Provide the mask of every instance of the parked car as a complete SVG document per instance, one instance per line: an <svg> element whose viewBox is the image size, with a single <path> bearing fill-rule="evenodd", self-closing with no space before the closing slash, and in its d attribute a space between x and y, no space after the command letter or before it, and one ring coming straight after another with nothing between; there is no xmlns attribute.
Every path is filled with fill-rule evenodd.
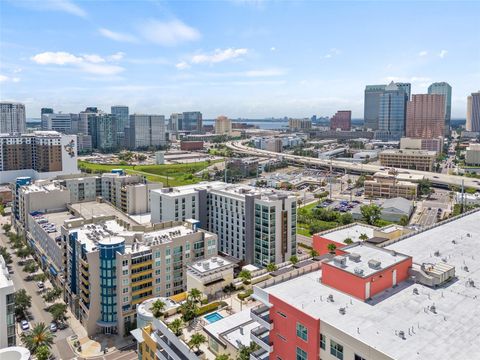
<svg viewBox="0 0 480 360"><path fill-rule="evenodd" d="M39 289L43 289L44 287L44 283L42 281L38 281L40 282L37 282L37 286Z"/></svg>
<svg viewBox="0 0 480 360"><path fill-rule="evenodd" d="M27 320L22 320L21 323L21 327L23 331L28 330L29 328L29 324Z"/></svg>
<svg viewBox="0 0 480 360"><path fill-rule="evenodd" d="M51 332L56 332L58 329L56 324L52 322L50 325L50 327L49 327Z"/></svg>

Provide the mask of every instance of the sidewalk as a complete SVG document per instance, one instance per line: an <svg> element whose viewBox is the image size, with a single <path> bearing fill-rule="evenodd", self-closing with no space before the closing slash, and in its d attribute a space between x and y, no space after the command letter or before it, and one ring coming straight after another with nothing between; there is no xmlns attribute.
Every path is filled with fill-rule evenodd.
<svg viewBox="0 0 480 360"><path fill-rule="evenodd" d="M76 355L83 358L91 358L105 355L105 349L107 354L110 354L133 344L133 336L124 337L117 335L99 335L90 337L86 336L81 338L69 337L68 343ZM78 340L81 346L80 352L73 344Z"/></svg>

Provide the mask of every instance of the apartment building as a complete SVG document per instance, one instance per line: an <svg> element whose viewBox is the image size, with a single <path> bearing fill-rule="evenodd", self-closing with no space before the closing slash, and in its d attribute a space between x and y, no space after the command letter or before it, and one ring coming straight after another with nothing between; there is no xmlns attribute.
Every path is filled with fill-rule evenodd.
<svg viewBox="0 0 480 360"><path fill-rule="evenodd" d="M427 139L425 138L416 138L402 137L400 140L400 149L423 150L434 151L438 154L442 154L443 150L444 139L442 135L441 137Z"/></svg>
<svg viewBox="0 0 480 360"><path fill-rule="evenodd" d="M289 119L289 127L290 131L297 131L308 130L312 128L312 121L309 119Z"/></svg>
<svg viewBox="0 0 480 360"><path fill-rule="evenodd" d="M0 104L0 134L4 134L23 133L26 131L26 124L25 105L21 103L1 101Z"/></svg>
<svg viewBox="0 0 480 360"><path fill-rule="evenodd" d="M466 148L465 159L465 164L467 165L476 166L480 166L480 144L471 144Z"/></svg>
<svg viewBox="0 0 480 360"><path fill-rule="evenodd" d="M390 149L380 152L379 157L380 163L382 166L391 167L411 169L423 171L432 171L436 157L436 151L414 150L403 149L399 150Z"/></svg>
<svg viewBox="0 0 480 360"><path fill-rule="evenodd" d="M36 131L31 134L0 134L0 183L4 183L13 182L18 177L28 176L37 179L51 178L59 175L79 173L77 166L77 140L75 135L64 135L54 131Z"/></svg>
<svg viewBox="0 0 480 360"><path fill-rule="evenodd" d="M342 111L337 111L335 115L330 119L330 129L335 131L339 129L339 130L344 131L350 131L351 129L351 111L349 110L340 110Z"/></svg>
<svg viewBox="0 0 480 360"><path fill-rule="evenodd" d="M221 115L223 116L218 116L215 120L215 134L224 135L230 135L232 131L232 122L228 117Z"/></svg>
<svg viewBox="0 0 480 360"><path fill-rule="evenodd" d="M13 282L10 277L6 263L3 257L0 254L0 349L16 345L15 303L14 298L15 290Z"/></svg>
<svg viewBox="0 0 480 360"><path fill-rule="evenodd" d="M264 266L272 262L279 263L288 260L290 256L296 253L296 197L287 192L259 189L243 185L231 185L220 182L213 182L169 189L154 190L151 194L152 202L151 222L154 223L171 220L183 220L187 218L193 218L200 221L200 226L218 235L219 251L246 262Z"/></svg>
<svg viewBox="0 0 480 360"><path fill-rule="evenodd" d="M261 287L254 287L253 297L263 303L251 311L251 318L261 324L251 332L251 339L260 346L260 350L251 355L251 359L323 359L327 360L358 359L439 359L477 358L480 353L480 343L469 336L479 328L480 310L478 303L479 262L470 255L480 252L478 220L478 211L419 233L415 233L382 248L360 243L342 248L333 259L322 262L320 270L315 269L291 279L273 279Z"/></svg>
<svg viewBox="0 0 480 360"><path fill-rule="evenodd" d="M364 181L365 195L366 197L383 198L389 198L402 197L408 199L415 199L418 194L418 184L412 182L399 180L396 175L385 172L376 172L373 177L369 177Z"/></svg>

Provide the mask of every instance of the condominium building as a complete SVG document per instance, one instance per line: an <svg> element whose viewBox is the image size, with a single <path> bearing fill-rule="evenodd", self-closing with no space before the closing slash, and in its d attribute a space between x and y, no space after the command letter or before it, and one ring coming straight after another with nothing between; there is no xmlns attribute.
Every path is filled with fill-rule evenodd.
<svg viewBox="0 0 480 360"><path fill-rule="evenodd" d="M398 150L391 149L380 152L379 156L380 164L387 167L393 167L411 169L425 171L432 171L436 157L436 151L414 150Z"/></svg>
<svg viewBox="0 0 480 360"><path fill-rule="evenodd" d="M263 303L251 311L252 320L259 322L259 326L251 331L251 339L260 346L260 350L251 355L251 359L324 359L328 360L349 359L376 359L381 360L404 359L439 359L476 358L480 353L480 343L465 335L475 333L480 326L480 310L478 303L479 261L470 255L480 252L478 220L478 211L424 231L391 241L381 247L360 243L344 247L331 259L319 263L320 269L314 267L310 270L276 280L272 280L261 286L254 287L253 297Z"/></svg>
<svg viewBox="0 0 480 360"><path fill-rule="evenodd" d="M466 130L474 132L480 132L480 91L473 93L467 97L467 107L466 126Z"/></svg>
<svg viewBox="0 0 480 360"><path fill-rule="evenodd" d="M232 122L228 117L221 115L223 116L218 116L215 121L215 134L224 135L230 135L232 131Z"/></svg>
<svg viewBox="0 0 480 360"><path fill-rule="evenodd" d="M379 123L378 130L375 134L376 138L381 140L388 141L394 140L398 141L405 133L406 104L409 97L404 87L392 82L386 86L384 92L380 95L379 108Z"/></svg>
<svg viewBox="0 0 480 360"><path fill-rule="evenodd" d="M344 110L340 111L337 111L335 115L330 119L330 129L333 130L350 131L351 129L351 111L349 110Z"/></svg>
<svg viewBox="0 0 480 360"><path fill-rule="evenodd" d="M111 106L111 114L115 116L116 120L116 126L117 146L122 148L126 145L125 142L125 128L129 126L129 110L128 106L120 105Z"/></svg>
<svg viewBox="0 0 480 360"><path fill-rule="evenodd" d="M412 100L407 102L406 137L432 139L445 136L445 96L437 94L417 94L412 96Z"/></svg>
<svg viewBox="0 0 480 360"><path fill-rule="evenodd" d="M15 305L14 297L15 293L15 290L13 282L10 277L6 262L0 254L0 349L16 345L16 338Z"/></svg>
<svg viewBox="0 0 480 360"><path fill-rule="evenodd" d="M223 253L249 263L253 263L264 266L270 263L279 263L287 260L296 253L296 197L289 193L269 190L260 190L249 186L237 185L230 185L218 182L168 189L154 190L151 194L152 204L151 221L154 223L171 220L183 220L187 218L193 218L200 221L200 226L218 235L219 250Z"/></svg>
<svg viewBox="0 0 480 360"><path fill-rule="evenodd" d="M129 147L132 149L160 148L166 145L165 124L165 119L163 115L147 115L133 114L135 115L130 115L128 131Z"/></svg>
<svg viewBox="0 0 480 360"><path fill-rule="evenodd" d="M402 197L408 199L415 199L417 196L418 184L411 182L398 180L396 176L397 175L384 172L376 172L373 176L366 179L364 183L365 193L365 197L384 198L391 198Z"/></svg>
<svg viewBox="0 0 480 360"><path fill-rule="evenodd" d="M444 127L445 131L445 135L449 135L450 131L451 110L452 88L448 83L444 82L437 82L431 84L428 88L428 94L436 94L443 95L445 100L445 108L444 106L445 120Z"/></svg>
<svg viewBox="0 0 480 360"><path fill-rule="evenodd" d="M309 119L289 119L289 127L290 131L299 131L308 130L312 128L312 121Z"/></svg>
<svg viewBox="0 0 480 360"><path fill-rule="evenodd" d="M185 112L181 113L175 113L171 114L168 125L168 129L175 133L178 132L184 132L201 133L203 125L202 116L202 112Z"/></svg>
<svg viewBox="0 0 480 360"><path fill-rule="evenodd" d="M367 85L365 89L364 96L364 128L373 130L377 130L379 125L379 120L380 100L381 96L385 90L386 85Z"/></svg>
<svg viewBox="0 0 480 360"><path fill-rule="evenodd" d="M283 149L283 142L282 138L270 138L265 141L265 150L273 152L281 153Z"/></svg>
<svg viewBox="0 0 480 360"><path fill-rule="evenodd" d="M0 134L25 133L26 129L26 124L25 105L21 103L0 101Z"/></svg>
<svg viewBox="0 0 480 360"><path fill-rule="evenodd" d="M466 148L465 159L465 163L466 165L475 166L480 166L480 144L471 144Z"/></svg>
<svg viewBox="0 0 480 360"><path fill-rule="evenodd" d="M114 151L117 147L117 119L115 115L104 113L100 111L89 115L88 118L88 133L92 138L92 148L100 151L107 152Z"/></svg>
<svg viewBox="0 0 480 360"><path fill-rule="evenodd" d="M77 167L77 143L75 135L65 135L52 131L36 131L31 134L0 134L0 183L12 182L18 177L26 176L36 179L49 178L64 174L80 173Z"/></svg>
<svg viewBox="0 0 480 360"><path fill-rule="evenodd" d="M424 138L416 138L402 137L400 140L400 149L423 150L434 151L438 154L441 154L443 152L444 136L438 136L440 137L428 139Z"/></svg>

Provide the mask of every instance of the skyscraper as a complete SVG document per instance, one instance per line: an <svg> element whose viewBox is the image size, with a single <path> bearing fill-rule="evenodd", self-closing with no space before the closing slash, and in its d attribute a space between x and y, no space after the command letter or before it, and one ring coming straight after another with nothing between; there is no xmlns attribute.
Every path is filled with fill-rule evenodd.
<svg viewBox="0 0 480 360"><path fill-rule="evenodd" d="M404 135L405 131L406 103L407 103L408 95L405 91L393 82L392 82L387 86L385 87L385 91L381 94L380 99L379 122L378 130L375 135L377 139L388 141L392 140L397 141Z"/></svg>
<svg viewBox="0 0 480 360"><path fill-rule="evenodd" d="M203 123L202 122L202 116L201 112L196 111L198 112L183 112L182 120L181 125L182 123L182 127L177 130L180 130L200 133L202 130Z"/></svg>
<svg viewBox="0 0 480 360"><path fill-rule="evenodd" d="M407 102L406 136L414 138L432 139L445 136L445 96L440 94L417 94L412 96L412 100Z"/></svg>
<svg viewBox="0 0 480 360"><path fill-rule="evenodd" d="M368 129L377 130L378 128L379 116L380 102L380 98L384 91L386 86L384 85L367 85L365 89L364 106L364 127Z"/></svg>
<svg viewBox="0 0 480 360"><path fill-rule="evenodd" d="M407 96L407 100L410 100L411 96L411 84L409 83L402 83L396 82L398 83L394 83L398 86L399 89L404 91L405 92Z"/></svg>
<svg viewBox="0 0 480 360"><path fill-rule="evenodd" d="M53 108L41 108L41 115L48 114L53 114L54 112Z"/></svg>
<svg viewBox="0 0 480 360"><path fill-rule="evenodd" d="M159 148L166 145L165 132L165 117L162 115L153 115L136 114L130 115L129 120L130 124L128 133L129 147L133 149Z"/></svg>
<svg viewBox="0 0 480 360"><path fill-rule="evenodd" d="M25 133L26 129L26 124L25 105L21 103L9 102L0 102L0 133Z"/></svg>
<svg viewBox="0 0 480 360"><path fill-rule="evenodd" d="M41 129L46 131L50 130L57 131L64 134L76 134L78 131L78 122L79 114L47 113L43 113L41 119Z"/></svg>
<svg viewBox="0 0 480 360"><path fill-rule="evenodd" d="M331 118L330 122L330 126L331 130L335 130L339 129L343 131L350 131L351 129L351 111L347 111L343 110L345 111L337 111L337 113Z"/></svg>
<svg viewBox="0 0 480 360"><path fill-rule="evenodd" d="M224 135L229 135L232 131L232 123L230 119L228 117L221 115L220 117L219 115L215 121L215 134Z"/></svg>
<svg viewBox="0 0 480 360"><path fill-rule="evenodd" d="M480 132L480 89L477 93L472 93L467 102L467 130L476 132ZM470 114L470 120L468 118Z"/></svg>
<svg viewBox="0 0 480 360"><path fill-rule="evenodd" d="M116 117L116 125L117 127L116 132L117 140L117 144L121 147L125 146L125 128L129 126L129 110L128 106L120 105L116 105L111 107L111 114Z"/></svg>
<svg viewBox="0 0 480 360"><path fill-rule="evenodd" d="M448 83L444 82L439 82L431 84L428 88L428 94L435 94L444 95L445 99L445 123L444 127L445 131L445 135L449 135L450 131L451 109L452 87Z"/></svg>

